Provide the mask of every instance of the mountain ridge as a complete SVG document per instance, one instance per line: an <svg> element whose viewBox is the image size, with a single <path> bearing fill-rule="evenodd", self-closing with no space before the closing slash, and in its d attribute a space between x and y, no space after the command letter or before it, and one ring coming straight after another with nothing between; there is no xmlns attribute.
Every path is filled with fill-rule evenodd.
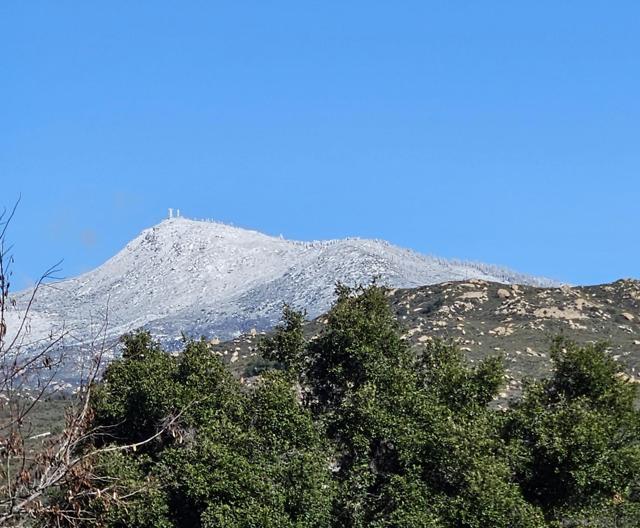
<svg viewBox="0 0 640 528"><path fill-rule="evenodd" d="M178 347L182 333L210 338L228 339L253 329L267 329L277 322L284 302L307 311L310 317L318 316L330 306L336 281L351 284L370 282L374 278L391 287L409 288L453 280L481 279L495 282L528 284L541 286L558 284L551 280L517 273L497 266L464 262L423 255L394 245L386 241L356 237L321 241L292 241L219 222L192 220L181 217L166 220L144 230L121 250L97 268L73 278L47 285L39 292L30 314L30 339L36 341L64 331L68 332L67 346L88 346L106 324L106 340L114 340L124 333L139 327L146 327L170 349ZM12 296L17 302L14 320L26 306L29 291L22 291Z"/></svg>

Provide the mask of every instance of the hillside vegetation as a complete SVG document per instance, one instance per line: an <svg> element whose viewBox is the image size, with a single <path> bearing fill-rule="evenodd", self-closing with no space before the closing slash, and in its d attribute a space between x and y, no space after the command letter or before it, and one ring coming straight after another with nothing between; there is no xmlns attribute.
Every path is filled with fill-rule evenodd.
<svg viewBox="0 0 640 528"><path fill-rule="evenodd" d="M541 288L523 285L509 285L475 279L411 288L385 290L389 304L401 326L403 336L417 354L432 339L442 339L456 343L472 365L495 354L502 355L507 375L507 383L501 394L504 400L521 394L523 378L529 377L540 379L551 375L553 364L549 351L557 335L581 343L606 342L608 351L621 365L631 381L640 382L640 280L625 280L594 286ZM233 370L249 378L265 365L259 351L260 332L255 332L215 345L214 349ZM327 321L324 315L304 324L305 335L310 338L322 331Z"/></svg>
<svg viewBox="0 0 640 528"><path fill-rule="evenodd" d="M503 358L491 355L470 364L456 345L436 339L426 340L414 351L401 330L383 289L374 286L356 289L339 286L335 302L319 332L309 339L304 331L302 314L286 308L282 324L259 344L266 368L250 387L235 378L207 341L186 341L181 355L169 355L144 331L125 336L123 357L111 363L91 396L93 438L80 448L87 461L46 498L54 505L38 523L52 526L285 528L480 527L640 526L640 414L634 406L638 386L620 374L621 367L601 344L580 345L557 338L548 352L553 368L546 377L525 383L517 400L501 410L495 403L506 382Z"/></svg>

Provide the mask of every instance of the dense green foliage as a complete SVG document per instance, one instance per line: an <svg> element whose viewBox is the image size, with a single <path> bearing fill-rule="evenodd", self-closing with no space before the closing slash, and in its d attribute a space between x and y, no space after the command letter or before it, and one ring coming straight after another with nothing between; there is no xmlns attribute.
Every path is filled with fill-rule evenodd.
<svg viewBox="0 0 640 528"><path fill-rule="evenodd" d="M635 386L622 380L618 375L619 366L605 352L605 345L590 345L582 347L560 339L553 344L552 355L556 368L553 378L529 384L523 398L513 406L506 420L504 434L513 454L512 461L516 476L525 496L530 502L538 505L552 518L574 519L578 522L591 519L616 517L619 524L626 518L636 520L628 526L640 525L640 421L638 411L633 409L637 392Z"/></svg>
<svg viewBox="0 0 640 528"><path fill-rule="evenodd" d="M317 338L305 340L302 315L285 308L283 324L261 344L262 356L278 368L264 372L253 387L245 387L230 374L205 341L188 341L181 356L166 355L144 331L124 337L124 357L108 367L93 399L96 426L103 432L87 450L118 448L95 457L92 468L97 478L113 483L109 493L88 494L82 506L94 517L92 523L114 527L189 526L238 528L279 527L304 528L461 527L640 526L640 415L634 408L635 386L618 376L618 367L601 346L582 347L558 340L552 349L556 370L552 379L528 383L522 397L505 412L492 403L503 386L504 374L501 358L491 358L471 367L455 345L434 341L417 353L408 348L381 288L374 286L354 290L340 286L323 330ZM82 495L82 483L51 498L68 508L69 497Z"/></svg>

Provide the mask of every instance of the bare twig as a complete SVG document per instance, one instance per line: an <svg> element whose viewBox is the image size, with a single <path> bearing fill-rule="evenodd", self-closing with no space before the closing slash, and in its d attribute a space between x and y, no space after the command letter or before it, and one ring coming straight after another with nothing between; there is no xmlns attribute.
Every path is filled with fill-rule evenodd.
<svg viewBox="0 0 640 528"><path fill-rule="evenodd" d="M25 526L36 516L42 519L53 519L56 526L92 525L96 520L83 501L91 497L107 497L111 503L120 503L146 490L142 489L125 489L117 479L96 475L95 465L100 456L109 453L135 451L172 430L186 411L197 402L193 402L160 424L155 433L136 443L96 447L96 439L110 436L108 427L94 426L91 404L92 392L102 372L105 355L116 344L108 344L109 300L89 346L89 354L85 356L79 387L67 410L64 425L60 432L33 433L30 418L39 406L58 391L57 384L66 360L64 345L66 338L74 338L64 327L46 339L30 340L30 317L39 292L59 271L60 262L45 271L19 306L10 296L11 248L5 241L9 225L17 210L19 199L11 209L0 212L0 527ZM61 486L76 490L75 496L69 497L68 505L54 504L46 498L49 492ZM15 310L19 317L12 319L10 329L7 315L9 310Z"/></svg>

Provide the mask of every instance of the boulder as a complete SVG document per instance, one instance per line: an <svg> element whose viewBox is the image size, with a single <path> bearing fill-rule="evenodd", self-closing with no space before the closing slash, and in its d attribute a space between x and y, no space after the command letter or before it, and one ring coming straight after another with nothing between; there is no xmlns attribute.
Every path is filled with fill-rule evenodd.
<svg viewBox="0 0 640 528"><path fill-rule="evenodd" d="M497 290L497 294L498 298L503 299L501 300L507 299L511 297L511 294L509 290L502 288L501 288Z"/></svg>

